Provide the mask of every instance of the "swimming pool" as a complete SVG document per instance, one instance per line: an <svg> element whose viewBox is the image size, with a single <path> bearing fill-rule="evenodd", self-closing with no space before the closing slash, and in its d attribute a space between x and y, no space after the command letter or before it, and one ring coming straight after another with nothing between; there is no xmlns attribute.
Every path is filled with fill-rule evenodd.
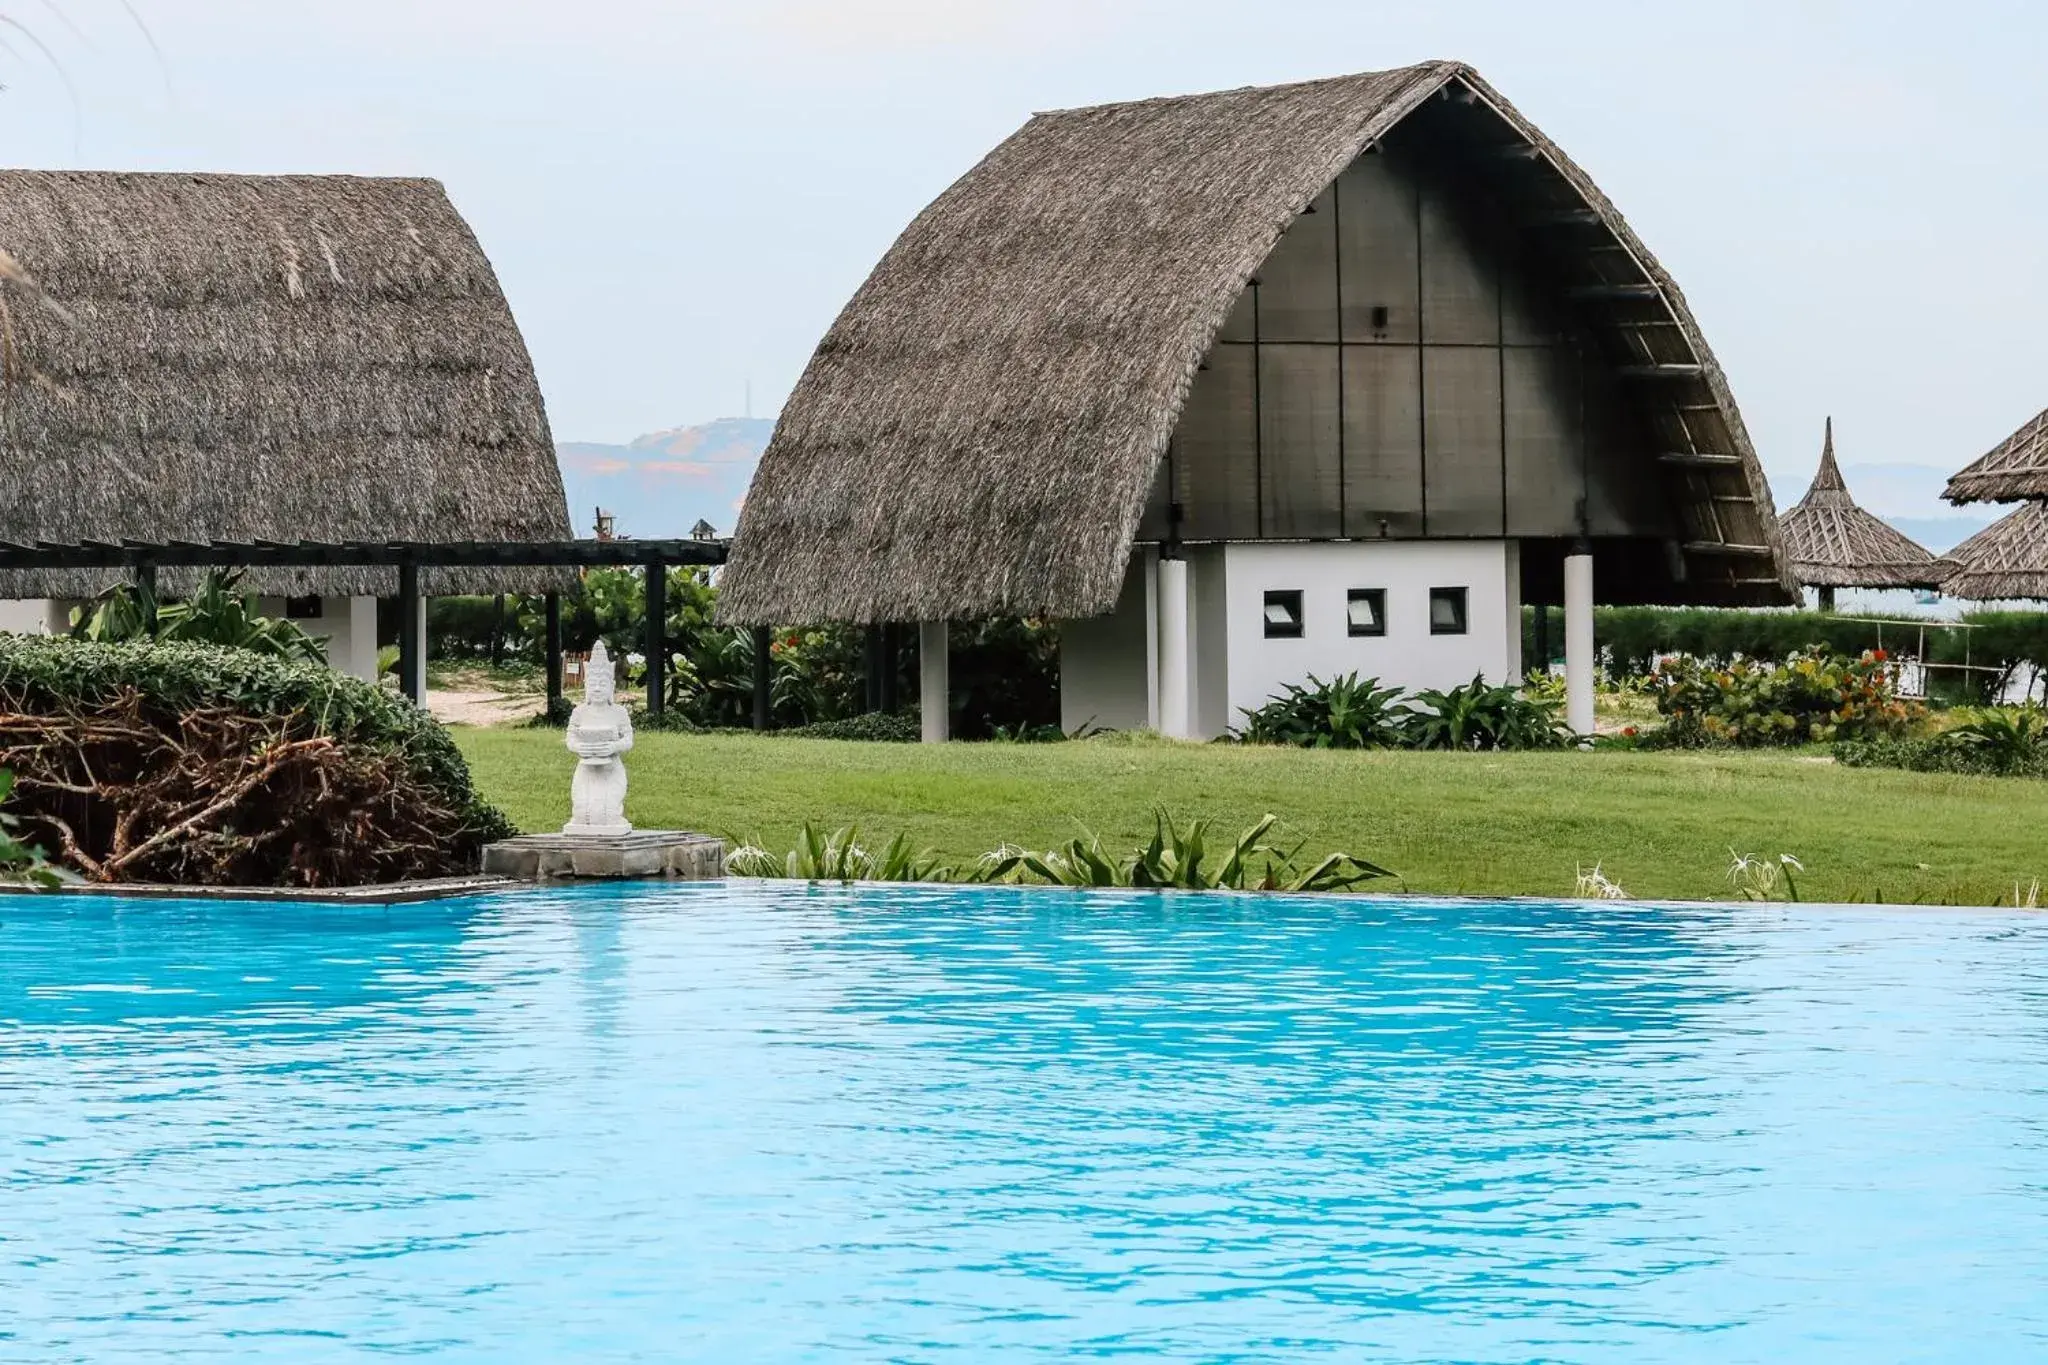
<svg viewBox="0 0 2048 1365"><path fill-rule="evenodd" d="M2048 920L2015 913L1558 906L917 888L852 890L741 884L539 892L387 909L42 899L0 902L0 1359L316 1359L415 1354L474 1360L968 1361L2019 1359L2048 1352Z"/></svg>

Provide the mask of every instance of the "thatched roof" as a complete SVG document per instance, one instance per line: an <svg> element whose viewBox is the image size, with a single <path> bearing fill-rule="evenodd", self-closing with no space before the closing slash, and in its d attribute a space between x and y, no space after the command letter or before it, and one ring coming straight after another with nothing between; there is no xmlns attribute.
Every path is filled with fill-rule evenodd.
<svg viewBox="0 0 2048 1365"><path fill-rule="evenodd" d="M2048 497L2048 410L2030 420L2003 443L1952 477L1944 494L1949 501L1959 504L1981 501L2001 502Z"/></svg>
<svg viewBox="0 0 2048 1365"><path fill-rule="evenodd" d="M913 221L827 333L785 409L744 505L719 607L727 621L901 620L1010 614L1099 615L1114 606L1147 497L1198 368L1238 296L1290 223L1366 149L1440 91L1492 109L1503 135L1498 175L1525 175L1563 212L1589 213L1599 246L1585 254L1585 282L1642 291L1640 304L1605 310L1613 346L1650 370L1691 376L1667 382L1672 426L1704 434L1699 458L1681 441L1642 457L1678 452L1664 471L1686 525L1685 601L1780 602L1793 597L1766 482L1723 376L1678 289L1586 175L1465 65L1437 62L1341 79L1039 114Z"/></svg>
<svg viewBox="0 0 2048 1365"><path fill-rule="evenodd" d="M428 180L0 171L0 296L13 337L0 394L0 447L11 495L0 503L0 541L542 541L572 534L545 411L530 359L489 260L439 184ZM323 569L252 572L249 585L275 592L395 592L395 570ZM0 575L0 597L83 596L118 573L19 572ZM430 592L556 582L554 570L423 572Z"/></svg>
<svg viewBox="0 0 2048 1365"><path fill-rule="evenodd" d="M1818 472L1804 499L1780 516L1780 527L1795 576L1803 584L1828 587L1893 588L1939 588L1951 566L1874 515L1857 506L1846 487L1836 459L1829 418Z"/></svg>
<svg viewBox="0 0 2048 1365"><path fill-rule="evenodd" d="M2017 599L2048 600L2048 502L2030 501L1956 547L1947 557L1957 566L1943 586L1948 595L1978 601Z"/></svg>

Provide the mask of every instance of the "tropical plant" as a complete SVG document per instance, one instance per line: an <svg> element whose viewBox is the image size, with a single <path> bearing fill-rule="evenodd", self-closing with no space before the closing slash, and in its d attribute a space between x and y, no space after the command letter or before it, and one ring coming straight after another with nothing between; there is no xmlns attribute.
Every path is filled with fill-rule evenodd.
<svg viewBox="0 0 2048 1365"><path fill-rule="evenodd" d="M1555 703L1522 696L1514 688L1489 685L1480 675L1468 684L1447 690L1424 690L1413 695L1418 707L1404 723L1402 737L1410 746L1421 749L1548 749L1562 747L1568 738L1557 720Z"/></svg>
<svg viewBox="0 0 2048 1365"><path fill-rule="evenodd" d="M1258 708L1241 710L1246 720L1238 735L1247 743L1286 745L1310 748L1367 749L1394 747L1401 742L1409 712L1398 704L1400 689L1381 687L1377 679L1362 679L1355 671L1323 681L1311 673L1307 686L1286 684L1282 693Z"/></svg>
<svg viewBox="0 0 2048 1365"><path fill-rule="evenodd" d="M1153 838L1123 859L1106 854L1099 837L1090 833L1042 854L1005 846L986 855L976 867L975 880L1003 881L1023 873L1054 885L1097 887L1120 886L1163 889L1280 891L1293 893L1341 891L1366 881L1395 875L1386 869L1344 853L1331 854L1306 870L1297 865L1302 843L1283 851L1267 841L1278 819L1267 814L1225 847L1220 862L1208 861L1208 820L1195 820L1182 830L1164 810L1156 812Z"/></svg>
<svg viewBox="0 0 2048 1365"><path fill-rule="evenodd" d="M154 639L165 642L224 646L289 660L325 663L325 644L289 620L266 617L257 612L253 598L238 592L240 572L208 571L189 599L160 602L148 580L114 585L72 613L71 637L99 643Z"/></svg>
<svg viewBox="0 0 2048 1365"><path fill-rule="evenodd" d="M1948 730L1941 738L1946 743L1971 750L1997 771L2014 771L2039 764L2048 754L2048 709L2038 705L1990 709L1974 713L1971 719Z"/></svg>
<svg viewBox="0 0 2048 1365"><path fill-rule="evenodd" d="M914 850L907 834L899 832L877 855L861 845L857 826L847 826L826 834L807 821L802 825L795 848L781 857L767 851L758 838L734 841L738 845L727 857L727 872L736 877L831 882L942 882L955 880L954 869L941 863L931 850Z"/></svg>
<svg viewBox="0 0 2048 1365"><path fill-rule="evenodd" d="M1799 898L1794 871L1804 871L1803 863L1792 854L1782 853L1774 860L1759 856L1739 854L1730 849L1731 863L1728 873L1728 879L1742 899L1761 902L1781 899L1797 902Z"/></svg>
<svg viewBox="0 0 2048 1365"><path fill-rule="evenodd" d="M1664 740L1677 745L1728 745L1746 747L1889 738L1904 734L1926 717L1923 705L1899 698L1885 652L1877 649L1851 659L1810 649L1778 664L1740 658L1719 667L1682 654L1661 659L1656 676L1658 709L1667 719Z"/></svg>

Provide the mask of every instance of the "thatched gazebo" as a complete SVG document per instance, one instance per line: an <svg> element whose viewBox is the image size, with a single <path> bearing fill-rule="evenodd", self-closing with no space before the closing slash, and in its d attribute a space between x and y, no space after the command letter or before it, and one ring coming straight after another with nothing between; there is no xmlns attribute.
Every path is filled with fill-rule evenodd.
<svg viewBox="0 0 2048 1365"><path fill-rule="evenodd" d="M1960 505L1981 501L2008 502L2030 499L2048 499L2048 410L2034 417L1999 445L1952 477L1943 495L1951 502Z"/></svg>
<svg viewBox="0 0 2048 1365"><path fill-rule="evenodd" d="M489 260L439 184L425 179L0 171L0 297L10 335L0 439L12 494L0 508L0 543L558 542L572 533L534 367ZM292 605L349 658L374 657L374 597L397 591L396 568L348 564L250 569L248 586ZM563 572L542 567L426 568L420 584L428 592L543 590L560 584ZM0 598L85 598L121 576L118 571L36 567L0 572ZM164 580L169 592L194 576L188 569Z"/></svg>
<svg viewBox="0 0 2048 1365"><path fill-rule="evenodd" d="M1977 601L2021 599L2048 600L2048 502L2029 501L1956 547L1948 556L1955 566L1945 584L1945 590L1952 596Z"/></svg>
<svg viewBox="0 0 2048 1365"><path fill-rule="evenodd" d="M1780 528L1794 575L1801 584L1818 588L1821 610L1834 610L1836 588L1902 589L1941 587L1951 566L1854 502L1838 467L1829 417L1818 472L1804 499L1780 516Z"/></svg>
<svg viewBox="0 0 2048 1365"><path fill-rule="evenodd" d="M1956 547L1948 557L1959 566L1946 585L1951 595L1973 600L2048 599L2048 424L2048 411L2043 411L1992 450L1953 476L1944 494L1950 502L1961 505L1979 501L2024 503L2021 507Z"/></svg>
<svg viewBox="0 0 2048 1365"><path fill-rule="evenodd" d="M1418 686L1520 677L1520 604L1565 602L1575 713L1590 727L1593 584L1607 601L1775 604L1796 599L1768 489L1728 385L1679 289L1588 176L1467 65L1436 62L1329 80L1039 114L918 215L840 315L787 403L743 508L719 606L731 623L923 622L926 696L944 692L944 621L1001 615L1061 617L1065 718L1210 736L1286 681L1355 670ZM925 707L931 738L944 735L942 708Z"/></svg>

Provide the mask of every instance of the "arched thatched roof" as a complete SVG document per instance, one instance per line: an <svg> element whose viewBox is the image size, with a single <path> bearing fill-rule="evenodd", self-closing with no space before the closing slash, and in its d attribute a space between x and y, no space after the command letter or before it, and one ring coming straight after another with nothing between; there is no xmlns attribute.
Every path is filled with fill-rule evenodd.
<svg viewBox="0 0 2048 1365"><path fill-rule="evenodd" d="M1956 547L1947 557L1957 566L1943 586L1950 596L1980 601L2016 599L2048 600L2048 502L2030 501Z"/></svg>
<svg viewBox="0 0 2048 1365"><path fill-rule="evenodd" d="M1794 574L1801 584L1825 587L1899 588L1939 588L1951 566L1857 504L1849 494L1837 463L1829 418L1819 470L1804 499L1780 516L1780 527Z"/></svg>
<svg viewBox="0 0 2048 1365"><path fill-rule="evenodd" d="M1949 501L1960 504L1982 501L2001 502L2048 497L2048 411L2043 411L1997 447L1953 476L1944 494Z"/></svg>
<svg viewBox="0 0 2048 1365"><path fill-rule="evenodd" d="M0 292L9 332L0 402L0 450L8 491L0 503L0 541L530 541L568 538L569 519L541 394L522 338L488 259L439 184L428 180L0 171ZM326 569L251 573L249 585L276 592L393 592L394 570ZM0 574L0 597L83 596L115 575L74 572ZM555 582L553 571L428 571L429 591Z"/></svg>
<svg viewBox="0 0 2048 1365"><path fill-rule="evenodd" d="M1673 572L1687 600L1734 603L1791 599L1768 488L1724 378L1679 291L1587 176L1466 66L1435 62L1334 80L1040 114L928 207L909 227L829 330L786 408L747 497L719 610L728 621L893 620L1009 614L1100 615L1115 603L1146 499L1197 370L1236 298L1290 223L1366 149L1433 96L1458 96L1498 115L1497 176L1522 175L1553 218L1582 215L1598 246L1583 250L1579 278L1591 322L1662 390L1677 437L1642 458L1661 461L1686 531Z"/></svg>

